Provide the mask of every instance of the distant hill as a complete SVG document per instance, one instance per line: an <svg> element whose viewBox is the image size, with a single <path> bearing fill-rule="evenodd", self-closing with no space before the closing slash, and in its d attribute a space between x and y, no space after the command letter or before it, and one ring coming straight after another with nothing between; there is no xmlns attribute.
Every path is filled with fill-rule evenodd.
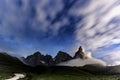
<svg viewBox="0 0 120 80"><path fill-rule="evenodd" d="M4 65L13 66L17 65L18 66L24 65L22 61L21 61L16 57L14 57L6 53L0 53L0 65Z"/></svg>

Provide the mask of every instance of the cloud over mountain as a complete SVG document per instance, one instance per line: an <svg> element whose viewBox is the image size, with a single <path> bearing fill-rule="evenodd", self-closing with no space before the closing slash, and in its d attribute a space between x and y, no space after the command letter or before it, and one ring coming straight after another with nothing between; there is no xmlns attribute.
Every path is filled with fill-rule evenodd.
<svg viewBox="0 0 120 80"><path fill-rule="evenodd" d="M92 52L94 56L99 57L97 58L102 58L103 56L110 55L110 61L108 59L108 57L105 57L107 61L109 61L110 63L112 58L116 58L117 57L113 55L118 55L120 54L119 50L120 46L120 39L119 35L120 31L120 23L119 25L120 14L119 7L120 9L119 1L117 0L111 0L108 2L109 1L99 0L100 1L91 0L89 4L83 8L81 9L73 8L75 9L74 12L76 11L77 15L79 15L83 14L84 16L84 17L80 23L78 23L76 30L76 45L79 46L79 44L83 45L87 50ZM114 63L114 59L113 62L111 63ZM117 50L117 54L116 52Z"/></svg>

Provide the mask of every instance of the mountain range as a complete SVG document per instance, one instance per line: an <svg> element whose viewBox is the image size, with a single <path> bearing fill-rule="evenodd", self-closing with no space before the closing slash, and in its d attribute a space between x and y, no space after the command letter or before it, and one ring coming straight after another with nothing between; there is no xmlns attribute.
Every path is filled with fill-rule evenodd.
<svg viewBox="0 0 120 80"><path fill-rule="evenodd" d="M61 51L60 50L56 56L53 59L51 55L43 55L39 52L36 52L32 55L30 55L25 58L20 59L16 57L11 56L6 53L0 53L0 65L1 67L4 66L10 67L10 69L14 69L15 72L15 70L18 71L20 70L24 71L35 72L39 73L47 71L48 72L56 72L58 69L58 71L62 71L63 70L67 72L69 69L75 71L73 70L77 71L75 70L80 71L82 71L94 74L120 74L120 68L119 64L118 66L107 66L99 64L95 63L97 64L92 63L90 64L88 63L81 66L75 66L77 64L82 64L84 63L83 61L87 62L85 61L89 60L88 61L92 60L92 59L92 58L87 57L82 48L81 46L72 58L68 53L66 53ZM74 66L66 65L68 66L62 64L69 64L72 63L77 63L75 64L71 64ZM94 61L95 60L97 59L93 59Z"/></svg>
<svg viewBox="0 0 120 80"><path fill-rule="evenodd" d="M31 66L44 65L51 66L64 62L76 59L82 59L83 60L89 58L86 56L88 55L84 53L86 52L84 52L82 47L80 46L78 50L73 57L68 54L68 53L61 51L60 50L54 58L53 59L51 55L42 55L40 52L36 52L32 55L30 55L25 58L24 59L23 61L27 64Z"/></svg>

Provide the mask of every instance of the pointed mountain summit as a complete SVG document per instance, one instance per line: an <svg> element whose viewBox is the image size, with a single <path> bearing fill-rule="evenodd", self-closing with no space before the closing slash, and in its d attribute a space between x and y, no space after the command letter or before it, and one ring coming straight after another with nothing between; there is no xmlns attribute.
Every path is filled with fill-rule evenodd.
<svg viewBox="0 0 120 80"><path fill-rule="evenodd" d="M47 66L51 65L54 65L54 63L53 59L51 55L45 55L45 56L40 53L41 52L36 52L32 55L28 56L25 60L26 63L28 63L28 65L32 66L45 65L49 65Z"/></svg>
<svg viewBox="0 0 120 80"><path fill-rule="evenodd" d="M84 49L83 49L81 45L78 50L75 54L74 58L79 58L84 59L85 57Z"/></svg>
<svg viewBox="0 0 120 80"><path fill-rule="evenodd" d="M57 55L56 55L54 59L55 59L55 63L58 63L66 61L73 59L72 58L69 54L65 52L59 51Z"/></svg>
<svg viewBox="0 0 120 80"><path fill-rule="evenodd" d="M83 59L87 59L92 57L91 54L85 54L84 49L82 47L81 45L78 50L75 54L74 57L71 57L68 53L61 51L60 50L54 58L53 59L51 55L43 55L39 52L36 52L32 55L31 55L24 59L24 60L26 63L27 64L31 66L45 65L48 66L53 66L62 62L68 61L74 59L78 58Z"/></svg>
<svg viewBox="0 0 120 80"><path fill-rule="evenodd" d="M34 54L29 56L25 59L26 63L28 63L28 65L34 66L41 65L45 62L41 60L45 59L44 58L44 56L39 52L35 52Z"/></svg>

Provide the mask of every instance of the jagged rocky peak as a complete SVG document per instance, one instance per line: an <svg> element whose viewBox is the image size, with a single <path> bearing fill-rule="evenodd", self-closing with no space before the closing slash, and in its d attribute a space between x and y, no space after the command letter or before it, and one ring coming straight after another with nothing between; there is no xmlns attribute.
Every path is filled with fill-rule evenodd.
<svg viewBox="0 0 120 80"><path fill-rule="evenodd" d="M72 58L69 54L65 52L59 51L57 55L56 55L54 59L55 59L55 63L58 63L66 61L73 59Z"/></svg>
<svg viewBox="0 0 120 80"><path fill-rule="evenodd" d="M61 51L60 50L54 58L51 57L53 56L46 54L48 55L43 55L39 52L38 51L36 52L32 55L31 55L24 59L25 62L32 66L42 65L46 65L50 66L53 65L66 61L73 59L79 58L82 59L87 59L92 57L91 54L85 54L84 49L83 50L82 46L80 46L77 52L76 52L74 57L71 57L68 53Z"/></svg>
<svg viewBox="0 0 120 80"><path fill-rule="evenodd" d="M85 57L84 49L83 49L81 45L78 50L75 54L74 58L79 58L84 59Z"/></svg>
<svg viewBox="0 0 120 80"><path fill-rule="evenodd" d="M38 51L33 54L26 57L28 58L25 59L37 58L38 58L42 59L44 55L43 55Z"/></svg>
<svg viewBox="0 0 120 80"><path fill-rule="evenodd" d="M44 61L43 62L44 56L45 55L43 55L39 52L38 51L36 52L32 55L28 56L25 60L25 62L32 66L43 65Z"/></svg>
<svg viewBox="0 0 120 80"><path fill-rule="evenodd" d="M80 46L79 49L80 52L84 52L84 48L83 50L82 46Z"/></svg>
<svg viewBox="0 0 120 80"><path fill-rule="evenodd" d="M47 54L47 55L44 56L44 60L47 64L48 65L54 65L54 62L52 56Z"/></svg>
<svg viewBox="0 0 120 80"><path fill-rule="evenodd" d="M33 55L38 56L42 54L38 51L33 54Z"/></svg>
<svg viewBox="0 0 120 80"><path fill-rule="evenodd" d="M37 51L38 52L36 52L32 55L28 56L25 60L25 62L32 66L43 65L54 65L54 63L53 59L51 55L42 55L41 53Z"/></svg>

